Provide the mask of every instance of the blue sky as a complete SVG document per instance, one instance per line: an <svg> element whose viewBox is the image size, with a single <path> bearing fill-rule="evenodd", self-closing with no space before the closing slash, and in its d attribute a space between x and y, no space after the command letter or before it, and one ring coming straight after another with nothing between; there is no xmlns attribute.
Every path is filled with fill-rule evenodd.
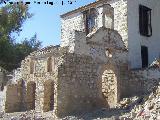
<svg viewBox="0 0 160 120"><path fill-rule="evenodd" d="M74 9L86 4L96 1L94 0L75 0L77 1L72 3L74 4L69 4L67 1L69 0L63 0L64 4L63 6L61 3L63 1L59 0L47 0L56 3L52 6L48 4L48 5L43 3L44 4L38 4L33 2L33 0L30 0L31 4L29 6L29 12L34 14L34 16L26 21L23 25L22 30L22 31L18 37L16 35L16 41L19 42L25 38L30 38L36 33L38 37L39 40L42 41L42 46L44 47L50 45L55 45L60 44L60 34L61 28L60 15ZM34 0L37 2L39 2L38 0ZM41 2L43 1L41 0ZM46 0L43 0L44 1Z"/></svg>

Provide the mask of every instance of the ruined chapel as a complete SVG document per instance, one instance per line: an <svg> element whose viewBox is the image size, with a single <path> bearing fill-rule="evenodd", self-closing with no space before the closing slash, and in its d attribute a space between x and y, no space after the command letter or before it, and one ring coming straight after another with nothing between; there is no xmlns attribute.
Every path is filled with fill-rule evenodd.
<svg viewBox="0 0 160 120"><path fill-rule="evenodd" d="M38 51L32 53L21 62L20 75L15 81L15 83L11 83L6 86L5 93L6 94L3 106L3 110L8 113L33 110L43 112L53 111L58 116L62 116L91 111L100 108L108 108L106 109L114 108L117 102L123 98L135 95L140 95L149 92L149 85L156 85L160 77L160 71L159 66L152 65L154 61L159 60L160 54L160 34L157 33L160 31L159 17L160 7L160 0L98 0L97 1L68 12L60 16L61 18L61 44L56 46L49 46Z"/></svg>

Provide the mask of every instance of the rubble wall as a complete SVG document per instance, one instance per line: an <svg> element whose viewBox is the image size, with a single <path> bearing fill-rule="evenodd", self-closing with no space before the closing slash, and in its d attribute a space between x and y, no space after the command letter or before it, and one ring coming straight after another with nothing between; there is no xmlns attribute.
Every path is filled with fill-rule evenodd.
<svg viewBox="0 0 160 120"><path fill-rule="evenodd" d="M105 102L102 96L102 82L98 75L99 71L99 64L94 61L91 56L72 54L67 54L64 59L64 63L58 68L58 80L57 97L58 101L57 106L58 106L57 111L58 116L73 114L89 111L93 110L99 107L107 107L107 102Z"/></svg>
<svg viewBox="0 0 160 120"><path fill-rule="evenodd" d="M5 107L6 93L6 86L5 86L3 91L0 91L0 112L4 112L5 111Z"/></svg>
<svg viewBox="0 0 160 120"><path fill-rule="evenodd" d="M1 67L0 68L0 91L3 91L4 87L4 85L5 87L8 80L6 75L7 73L7 71Z"/></svg>
<svg viewBox="0 0 160 120"><path fill-rule="evenodd" d="M128 87L128 91L126 91L126 96L130 96L147 94L151 93L153 91L154 87L158 85L160 81L160 69L158 68L146 68L148 69L134 70L130 71L129 73L129 77L128 82L127 80L125 85L127 89Z"/></svg>
<svg viewBox="0 0 160 120"><path fill-rule="evenodd" d="M62 63L61 62L61 58L60 58L63 53L63 49L62 49L57 46L52 46L47 48L40 50L42 51L38 51L31 53L24 61L23 59L21 67L22 69L22 78L26 83L27 88L26 91L27 91L26 96L26 103L25 101L28 110L36 110L36 111L41 113L43 112L55 110L56 112L57 102L57 94L56 90L57 86L57 77L58 73L57 72L58 64ZM46 85L48 82L53 84Z"/></svg>
<svg viewBox="0 0 160 120"><path fill-rule="evenodd" d="M22 87L22 83L20 82L17 84L12 84L7 86L6 95L5 108L5 112L9 113L12 112L18 112L22 111L23 108L22 103L22 97L23 99L22 94L23 89Z"/></svg>
<svg viewBox="0 0 160 120"><path fill-rule="evenodd" d="M3 91L3 85L4 87L3 83L4 85L4 78L5 80L4 76L5 77L3 72L0 72L0 91Z"/></svg>
<svg viewBox="0 0 160 120"><path fill-rule="evenodd" d="M77 13L75 14L74 14L70 16L68 16L62 19L61 22L61 40L62 46L67 46L70 41L69 40L71 32L75 30L82 31L84 31L85 27L84 25L83 14L81 13Z"/></svg>
<svg viewBox="0 0 160 120"><path fill-rule="evenodd" d="M128 23L127 18L128 20L127 15L127 8L128 10L127 5L128 4L127 0L109 0L109 2L108 2L114 9L114 30L117 30L120 35L122 36L122 40L123 40L126 47L127 49L128 47Z"/></svg>

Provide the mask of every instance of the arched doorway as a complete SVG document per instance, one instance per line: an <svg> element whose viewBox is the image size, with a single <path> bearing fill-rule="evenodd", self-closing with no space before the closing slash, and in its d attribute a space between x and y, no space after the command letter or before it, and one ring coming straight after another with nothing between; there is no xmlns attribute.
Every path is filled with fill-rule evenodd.
<svg viewBox="0 0 160 120"><path fill-rule="evenodd" d="M115 71L112 69L108 69L104 70L104 71L102 75L102 94L105 100L108 104L110 108L113 108L114 106L117 102L117 77Z"/></svg>
<svg viewBox="0 0 160 120"><path fill-rule="evenodd" d="M45 112L50 111L54 109L54 81L48 80L49 81L45 81L44 86L44 98L43 111Z"/></svg>

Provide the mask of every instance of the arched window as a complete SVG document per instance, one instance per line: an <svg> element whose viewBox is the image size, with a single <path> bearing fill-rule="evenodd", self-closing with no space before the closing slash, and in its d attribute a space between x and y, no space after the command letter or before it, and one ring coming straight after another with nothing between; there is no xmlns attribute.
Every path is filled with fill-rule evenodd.
<svg viewBox="0 0 160 120"><path fill-rule="evenodd" d="M30 63L30 74L33 74L34 70L34 62L31 58Z"/></svg>
<svg viewBox="0 0 160 120"><path fill-rule="evenodd" d="M52 72L52 58L50 56L47 61L47 72Z"/></svg>

